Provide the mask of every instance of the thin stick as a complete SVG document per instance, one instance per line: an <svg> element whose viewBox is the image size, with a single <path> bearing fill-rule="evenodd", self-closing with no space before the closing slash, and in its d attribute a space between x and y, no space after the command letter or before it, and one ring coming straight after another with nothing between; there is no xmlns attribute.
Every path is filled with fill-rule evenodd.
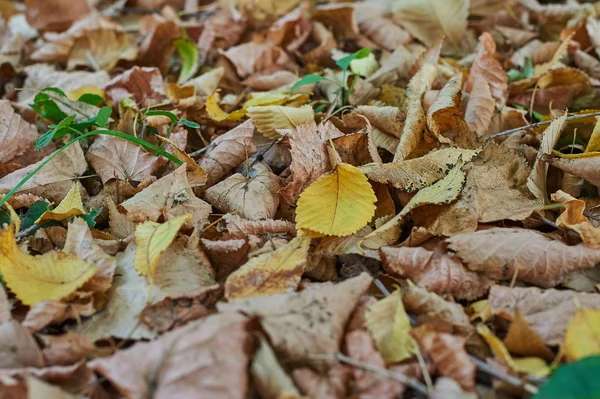
<svg viewBox="0 0 600 399"><path fill-rule="evenodd" d="M546 121L538 122L520 127L511 129L489 136L486 140L487 141L500 137L508 135L525 130L542 126L548 125L554 120L549 120L551 121ZM592 112L594 113L578 114L572 115L567 117L565 121L570 121L574 120L588 118L586 117L600 116L600 112Z"/></svg>
<svg viewBox="0 0 600 399"><path fill-rule="evenodd" d="M338 352L334 354L334 358L340 362L386 377L407 385L416 391L424 395L428 395L429 393L425 385L415 379L400 373L391 371L387 369L371 364L360 362L339 352Z"/></svg>

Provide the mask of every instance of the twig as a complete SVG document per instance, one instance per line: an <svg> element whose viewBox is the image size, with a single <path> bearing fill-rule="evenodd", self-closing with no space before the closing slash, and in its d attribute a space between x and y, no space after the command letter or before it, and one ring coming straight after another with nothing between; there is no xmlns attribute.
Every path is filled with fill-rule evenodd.
<svg viewBox="0 0 600 399"><path fill-rule="evenodd" d="M510 129L487 137L486 141L488 141L500 137L508 135L525 130L542 126L548 125L554 120L549 120L551 121L546 121L538 122L528 125L523 126L516 128ZM579 114L571 115L566 118L566 121L570 121L574 120L588 118L586 117L600 116L600 112L591 112L593 113Z"/></svg>
<svg viewBox="0 0 600 399"><path fill-rule="evenodd" d="M340 362L389 378L402 383L410 387L416 391L424 395L428 395L429 393L426 387L422 383L415 379L400 373L396 372L371 364L360 362L341 353L338 352L334 354L334 358Z"/></svg>

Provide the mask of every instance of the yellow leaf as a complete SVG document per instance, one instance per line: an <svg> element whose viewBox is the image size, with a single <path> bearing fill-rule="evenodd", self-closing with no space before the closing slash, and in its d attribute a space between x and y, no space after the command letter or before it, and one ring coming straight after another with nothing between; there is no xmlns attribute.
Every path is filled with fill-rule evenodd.
<svg viewBox="0 0 600 399"><path fill-rule="evenodd" d="M38 218L35 222L37 224L50 220L60 221L75 216L81 215L85 213L82 201L78 181L71 188L65 197L55 209L47 211Z"/></svg>
<svg viewBox="0 0 600 399"><path fill-rule="evenodd" d="M365 325L374 340L376 345L384 360L387 364L399 362L405 359L412 357L416 350L415 344L413 339L409 333L411 329L410 321L405 311L400 294L400 290L396 290L394 293L370 306L365 313Z"/></svg>
<svg viewBox="0 0 600 399"><path fill-rule="evenodd" d="M585 150L584 152L586 153L591 152L595 152L600 151L600 119L596 123L593 130Z"/></svg>
<svg viewBox="0 0 600 399"><path fill-rule="evenodd" d="M314 111L310 105L305 105L298 108L286 106L271 105L267 106L248 107L248 115L254 122L257 130L265 136L272 139L276 138L281 136L275 129L295 129L297 125L314 121Z"/></svg>
<svg viewBox="0 0 600 399"><path fill-rule="evenodd" d="M173 153L178 159L186 164L186 170L189 183L191 187L196 187L204 185L208 181L208 176L205 170L198 165L186 152L181 149L174 143L169 139L159 135L156 135L157 138L163 142L169 144L173 149Z"/></svg>
<svg viewBox="0 0 600 399"><path fill-rule="evenodd" d="M226 120L233 121L238 121L242 119L246 114L246 110L244 109L237 110L230 113L223 111L219 105L218 94L214 93L206 100L206 110L210 118L216 121L222 121Z"/></svg>
<svg viewBox="0 0 600 399"><path fill-rule="evenodd" d="M544 377L550 374L550 369L545 361L539 358L535 357L513 358L504 344L495 334L491 332L487 326L483 325L479 325L477 328L477 332L481 335L490 347L494 355L514 370L518 372L530 374L539 377Z"/></svg>
<svg viewBox="0 0 600 399"><path fill-rule="evenodd" d="M66 94L69 99L73 101L77 101L82 95L87 94L92 94L97 95L105 99L106 95L105 91L97 87L93 86L84 86L71 91Z"/></svg>
<svg viewBox="0 0 600 399"><path fill-rule="evenodd" d="M540 336L527 322L524 318L520 310L516 308L513 319L505 338L504 339L504 343L506 347L511 353L522 356L529 356L538 357L548 361L550 361L554 358L554 354L546 345Z"/></svg>
<svg viewBox="0 0 600 399"><path fill-rule="evenodd" d="M376 208L375 203L377 199L373 190L366 177L354 166L344 163L339 163L332 173L320 177L302 192L297 204L296 217L297 227L312 230L322 234L340 236L353 234L368 223L372 218Z"/></svg>
<svg viewBox="0 0 600 399"><path fill-rule="evenodd" d="M309 235L299 232L298 236L285 245L275 251L266 253L251 259L228 277L225 284L225 295L228 300L261 295L271 295L285 292L291 289L295 289L300 281L306 262L311 239Z"/></svg>
<svg viewBox="0 0 600 399"><path fill-rule="evenodd" d="M21 221L19 217L16 213L13 207L7 202L4 205L8 211L10 216L11 224L13 227L16 234L20 231ZM4 198L0 195L0 199Z"/></svg>
<svg viewBox="0 0 600 399"><path fill-rule="evenodd" d="M489 300L481 300L471 303L468 308L469 312L469 317L471 321L479 319L483 322L487 321L492 316L492 312L490 307Z"/></svg>
<svg viewBox="0 0 600 399"><path fill-rule="evenodd" d="M59 300L73 292L94 276L98 269L94 264L87 262L80 258L61 251L52 251L40 256L32 256L21 251L16 244L14 228L5 231L0 239L0 272L7 286L23 304L30 306L45 300Z"/></svg>
<svg viewBox="0 0 600 399"><path fill-rule="evenodd" d="M564 340L564 350L565 354L570 361L577 360L586 357L600 354L600 310L596 309L578 309L568 325Z"/></svg>
<svg viewBox="0 0 600 399"><path fill-rule="evenodd" d="M166 251L185 222L192 218L192 214L185 214L172 219L162 224L150 221L142 223L136 227L135 234L136 249L134 265L139 274L143 276L147 276L152 280L161 254Z"/></svg>

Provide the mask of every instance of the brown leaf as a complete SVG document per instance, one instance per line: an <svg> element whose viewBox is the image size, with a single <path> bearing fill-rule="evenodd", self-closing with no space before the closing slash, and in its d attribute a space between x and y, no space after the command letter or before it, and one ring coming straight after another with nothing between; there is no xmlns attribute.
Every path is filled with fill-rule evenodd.
<svg viewBox="0 0 600 399"><path fill-rule="evenodd" d="M540 168L547 167L548 164L556 167L566 172L582 178L594 185L600 187L600 178L597 172L598 172L600 165L600 157L595 153L589 153L589 156L569 158L552 155L547 153L541 155L540 160Z"/></svg>
<svg viewBox="0 0 600 399"><path fill-rule="evenodd" d="M366 3L358 3L354 5L356 19L360 32L364 34L378 45L387 50L392 51L410 41L411 37L403 28L393 22L388 14L384 10Z"/></svg>
<svg viewBox="0 0 600 399"><path fill-rule="evenodd" d="M334 285L330 283L323 283L296 293L256 297L238 300L227 303L219 303L216 308L221 312L231 312L240 311L250 316L257 316L262 327L268 335L274 349L291 360L299 359L304 360L309 354L321 354L334 353L338 351L347 321L359 297L367 288L373 279L364 273L359 276Z"/></svg>
<svg viewBox="0 0 600 399"><path fill-rule="evenodd" d="M472 300L480 297L486 292L490 284L485 276L480 273L470 271L465 268L459 258L455 254L445 252L442 245L431 251L421 247L384 247L379 250L386 272L399 277L409 279L429 291L443 296L450 295L458 299Z"/></svg>
<svg viewBox="0 0 600 399"><path fill-rule="evenodd" d="M0 162L7 162L16 157L24 153L34 142L38 136L37 128L23 120L20 115L16 114L9 101L5 100L0 100L0 141L2 144L2 149L0 149Z"/></svg>
<svg viewBox="0 0 600 399"><path fill-rule="evenodd" d="M386 133L398 138L402 135L403 122L406 116L397 107L387 106L380 107L365 105L360 105L350 113L343 115L343 121L346 126L357 129L366 127L366 123L362 116L368 119L372 126Z"/></svg>
<svg viewBox="0 0 600 399"><path fill-rule="evenodd" d="M154 13L145 17L140 20L140 30L143 36L139 46L139 53L136 61L141 66L151 66L158 67L161 71L166 72L168 59L170 58L174 51L173 41L181 36L182 32L176 22L166 18L161 15Z"/></svg>
<svg viewBox="0 0 600 399"><path fill-rule="evenodd" d="M458 126L458 119L462 118L461 112L459 108L462 96L461 88L463 79L463 73L458 73L449 80L439 92L427 112L427 126L432 133L437 137L440 142L446 143L449 141L442 135Z"/></svg>
<svg viewBox="0 0 600 399"><path fill-rule="evenodd" d="M228 233L225 235L226 239L236 239L245 238L251 235L258 236L276 234L286 234L291 235L295 234L296 229L294 224L288 221L267 219L263 220L252 220L244 219L237 215L233 214L227 214L222 218L225 220Z"/></svg>
<svg viewBox="0 0 600 399"><path fill-rule="evenodd" d="M108 209L109 217L109 232L114 236L120 239L125 239L133 235L135 231L135 223L130 220L126 215L120 213L115 204L110 196L106 196L105 203Z"/></svg>
<svg viewBox="0 0 600 399"><path fill-rule="evenodd" d="M489 84L491 95L500 105L505 105L508 95L508 78L501 64L495 58L496 46L491 35L486 32L479 37L480 47L477 54L465 83L465 91L469 93L473 91L476 78L481 77Z"/></svg>
<svg viewBox="0 0 600 399"><path fill-rule="evenodd" d="M30 25L39 30L60 31L67 29L73 23L90 12L90 5L86 2L79 1L72 3L59 0L52 0L48 1L42 0L28 0L25 2L26 8L26 18Z"/></svg>
<svg viewBox="0 0 600 399"><path fill-rule="evenodd" d="M221 52L235 67L239 77L245 78L255 73L277 65L292 70L296 69L296 65L283 49L266 40L265 42L249 42L238 45Z"/></svg>
<svg viewBox="0 0 600 399"><path fill-rule="evenodd" d="M46 326L59 324L67 320L79 320L83 317L87 317L92 315L97 312L93 305L93 298L89 295L82 296L70 302L60 301L43 301L38 303L31 307L26 316L22 324L30 330L35 332L41 330Z"/></svg>
<svg viewBox="0 0 600 399"><path fill-rule="evenodd" d="M193 216L184 226L190 229L194 227L197 223L207 219L211 211L210 205L195 196L187 179L186 169L186 165L184 164L171 173L163 177L120 205L126 209L129 215L134 215L139 221L148 220L157 221L161 216L168 220L184 214L192 214Z"/></svg>
<svg viewBox="0 0 600 399"><path fill-rule="evenodd" d="M38 347L37 343L30 331L23 326L18 321L10 320L0 324L0 368L11 369L29 367L42 367L44 363L41 351Z"/></svg>
<svg viewBox="0 0 600 399"><path fill-rule="evenodd" d="M259 336L260 345L251 362L250 371L253 381L261 397L265 399L275 399L285 397L289 397L298 398L300 394L293 381L280 364L273 350L264 336Z"/></svg>
<svg viewBox="0 0 600 399"><path fill-rule="evenodd" d="M107 97L111 99L114 104L118 104L122 99L131 98L141 107L145 107L162 101L165 97L165 89L160 71L156 68L141 67L136 66L116 76L101 87L105 90Z"/></svg>
<svg viewBox="0 0 600 399"><path fill-rule="evenodd" d="M553 287L560 283L566 274L573 271L594 267L600 260L600 250L589 249L581 244L572 246L568 246L560 241L548 239L540 233L530 230L514 228L493 228L472 233L457 235L447 239L450 249L454 250L469 269L487 274L490 278L501 281L509 281L516 277L522 281L531 283L543 287Z"/></svg>
<svg viewBox="0 0 600 399"><path fill-rule="evenodd" d="M430 356L442 375L453 379L466 391L474 391L475 387L475 379L476 365L469 357L464 347L465 343L465 339L448 334L435 331L425 325L421 327L411 330L411 334L425 351Z"/></svg>
<svg viewBox="0 0 600 399"><path fill-rule="evenodd" d="M18 193L28 193L41 196L58 204L62 200L73 185L73 181L83 175L87 168L87 164L85 160L83 152L78 142L65 149L16 191ZM15 187L17 183L30 173L43 162L43 160L24 168L20 169L5 176L0 180L0 192L5 193Z"/></svg>
<svg viewBox="0 0 600 399"><path fill-rule="evenodd" d="M563 191L560 190L553 194L552 195L552 200L566 205L566 208L563 212L556 220L556 224L560 227L567 228L576 232L579 234L584 244L591 248L600 249L600 230L592 224L588 218L584 214L586 207L585 201L576 199Z"/></svg>
<svg viewBox="0 0 600 399"><path fill-rule="evenodd" d="M313 121L312 123L302 124L296 127L290 134L290 151L292 159L290 168L293 176L293 181L280 191L281 194L289 203L294 204L297 200L301 192L319 177L332 169L331 168L326 148L329 139L334 139L333 134L335 134L334 126L330 123L316 125Z"/></svg>
<svg viewBox="0 0 600 399"><path fill-rule="evenodd" d="M542 339L545 344L553 346L562 343L567 326L577 310L581 308L587 308L600 309L600 294L580 293L569 290L560 290L550 289L544 290L534 287L519 287L511 288L503 286L493 286L490 290L489 303L492 314L496 314L509 319L513 319L517 310L519 311L526 322Z"/></svg>
<svg viewBox="0 0 600 399"><path fill-rule="evenodd" d="M63 335L38 335L44 345L43 351L44 363L46 366L55 365L69 365L74 364L83 359L95 349L94 342L89 338L73 332L69 332Z"/></svg>
<svg viewBox="0 0 600 399"><path fill-rule="evenodd" d="M328 369L327 375L321 375L309 367L293 369L292 376L294 381L302 393L311 398L334 399L343 399L347 397L348 389L347 384L350 377L351 371L348 367L340 365L335 365Z"/></svg>
<svg viewBox="0 0 600 399"><path fill-rule="evenodd" d="M279 205L279 196L278 192L281 187L282 183L280 178L272 173L271 169L265 163L256 163L247 173L248 177L238 172L206 190L205 195L206 200L217 208L225 212L237 212L240 216L250 219L273 219Z"/></svg>
<svg viewBox="0 0 600 399"><path fill-rule="evenodd" d="M207 149L205 157L200 160L198 164L208 173L208 180L205 187L210 187L219 181L232 170L257 151L252 139L254 132L254 124L250 119L235 128L213 140Z"/></svg>
<svg viewBox="0 0 600 399"><path fill-rule="evenodd" d="M505 346L511 353L522 356L526 356L539 357L547 361L551 361L554 357L553 353L544 343L542 339L531 327L523 317L519 309L516 308L513 319L506 336L503 341Z"/></svg>
<svg viewBox="0 0 600 399"><path fill-rule="evenodd" d="M231 272L239 267L247 260L247 256L250 248L245 239L221 240L217 240L213 241L202 238L201 242L208 255L215 270L217 278L220 280L228 276Z"/></svg>
<svg viewBox="0 0 600 399"><path fill-rule="evenodd" d="M470 129L477 131L480 135L485 136L489 135L488 130L495 112L496 102L491 94L489 83L481 76L475 76L473 84L473 88L469 97L465 112L465 119Z"/></svg>
<svg viewBox="0 0 600 399"><path fill-rule="evenodd" d="M149 343L139 343L128 349L119 351L113 356L94 360L90 364L91 368L102 375L126 397L139 398L151 395L157 398L196 396L216 398L246 398L248 387L247 370L252 343L251 338L247 330L247 319L239 313L212 315L165 334L161 338Z"/></svg>

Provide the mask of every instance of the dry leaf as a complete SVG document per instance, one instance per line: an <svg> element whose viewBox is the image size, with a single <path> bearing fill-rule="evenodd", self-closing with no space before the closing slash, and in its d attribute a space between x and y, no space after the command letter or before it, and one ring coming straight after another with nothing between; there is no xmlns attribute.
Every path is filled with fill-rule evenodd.
<svg viewBox="0 0 600 399"><path fill-rule="evenodd" d="M85 213L85 209L83 207L80 190L80 182L75 182L65 197L56 208L43 213L35 222L37 224L53 220L58 221L64 220L75 216L79 216Z"/></svg>
<svg viewBox="0 0 600 399"><path fill-rule="evenodd" d="M586 207L585 201L576 199L563 191L559 190L551 196L552 200L566 205L566 208L560 216L556 220L556 224L560 227L567 228L576 232L580 235L584 244L591 248L600 249L600 229L594 227L588 218L584 214Z"/></svg>
<svg viewBox="0 0 600 399"><path fill-rule="evenodd" d="M7 286L25 305L33 305L44 300L58 300L71 294L94 276L98 269L94 264L64 252L52 251L40 256L32 256L22 251L16 246L14 229L6 229L0 239L0 271Z"/></svg>
<svg viewBox="0 0 600 399"><path fill-rule="evenodd" d="M442 135L458 126L458 119L462 117L459 107L461 102L462 94L461 90L463 79L463 73L458 73L450 79L438 93L435 99L427 111L427 127L436 137L441 143L447 143L450 141Z"/></svg>
<svg viewBox="0 0 600 399"><path fill-rule="evenodd" d="M479 37L480 47L477 54L465 83L465 91L469 93L474 91L475 80L479 77L483 78L489 85L491 95L500 106L505 105L508 95L508 78L502 66L499 61L494 58L496 46L490 33L486 32Z"/></svg>
<svg viewBox="0 0 600 399"><path fill-rule="evenodd" d="M257 131L269 138L274 139L281 136L277 131L279 129L294 129L298 126L306 123L310 123L314 121L314 113L311 106L306 105L298 108L287 106L270 105L266 106L257 106L247 108L248 115L256 126Z"/></svg>
<svg viewBox="0 0 600 399"><path fill-rule="evenodd" d="M472 88L464 114L465 120L471 130L477 131L480 135L485 136L489 134L488 129L492 121L496 108L496 100L491 96L490 85L486 79L482 76L476 76L473 81Z"/></svg>
<svg viewBox="0 0 600 399"><path fill-rule="evenodd" d="M311 398L334 399L343 399L347 397L347 383L350 378L351 370L345 366L339 365L334 365L328 371L326 375L321 375L309 367L297 368L293 370L292 375L295 383L302 393Z"/></svg>
<svg viewBox="0 0 600 399"><path fill-rule="evenodd" d="M349 164L339 163L331 174L321 176L306 189L299 198L296 218L298 228L305 228L322 234L342 236L353 234L370 221L374 214L376 197L371 186L364 175L356 168ZM332 204L332 207L323 207L321 203Z"/></svg>
<svg viewBox="0 0 600 399"><path fill-rule="evenodd" d="M27 148L31 146L38 136L37 129L32 125L23 120L20 115L16 114L9 101L5 100L0 100L0 142L2 142L2 148L0 151L0 162L8 162L13 158L22 154Z"/></svg>
<svg viewBox="0 0 600 399"><path fill-rule="evenodd" d="M286 373L279 363L273 350L266 339L261 334L259 348L255 354L250 367L250 372L256 385L256 387L262 398L269 399L275 399L283 397L299 397L300 395L291 378Z"/></svg>
<svg viewBox="0 0 600 399"><path fill-rule="evenodd" d="M542 339L532 328L523 317L518 308L515 311L513 320L503 341L507 349L512 353L522 356L538 357L550 362L554 357L553 353L544 343Z"/></svg>
<svg viewBox="0 0 600 399"><path fill-rule="evenodd" d="M580 154L575 154L571 156L558 155L555 151L551 156L550 152L542 154L540 158L539 167L540 168L548 167L548 164L556 167L566 172L584 179L596 186L600 186L600 179L597 174L598 168L600 165L600 155L597 151Z"/></svg>
<svg viewBox="0 0 600 399"><path fill-rule="evenodd" d="M165 89L160 71L156 68L139 67L135 66L110 80L102 86L105 91L108 98L112 100L113 104L117 104L122 100L126 98L131 98L141 107L145 107L161 101L165 96Z"/></svg>
<svg viewBox="0 0 600 399"><path fill-rule="evenodd" d="M578 309L568 325L565 335L563 348L566 356L570 361L578 360L590 356L594 356L600 354L600 341L598 336L598 332L600 323L600 311L596 309Z"/></svg>
<svg viewBox="0 0 600 399"><path fill-rule="evenodd" d="M311 241L310 236L302 233L286 245L272 252L266 253L252 258L228 277L225 283L225 297L230 300L252 296L278 294L296 288L304 271L308 249Z"/></svg>

